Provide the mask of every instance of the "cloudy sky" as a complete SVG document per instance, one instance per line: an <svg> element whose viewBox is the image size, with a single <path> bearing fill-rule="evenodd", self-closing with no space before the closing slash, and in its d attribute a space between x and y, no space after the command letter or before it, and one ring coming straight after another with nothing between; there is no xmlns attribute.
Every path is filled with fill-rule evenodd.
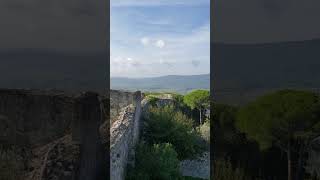
<svg viewBox="0 0 320 180"><path fill-rule="evenodd" d="M0 50L5 49L30 48L35 49L53 49L63 51L75 51L79 52L92 51L105 51L106 46L107 30L106 24L107 16L106 9L107 5L106 1L77 0L7 0L0 0Z"/></svg>
<svg viewBox="0 0 320 180"><path fill-rule="evenodd" d="M231 43L261 43L270 42L293 41L299 41L320 38L320 25L319 21L320 13L320 0L214 0L214 13L214 18L212 18L215 28L213 28L214 40L215 41Z"/></svg>
<svg viewBox="0 0 320 180"><path fill-rule="evenodd" d="M111 55L110 59L111 71L111 77L149 77L167 75L183 75L210 73L210 0L111 0L111 35L110 39L111 45Z"/></svg>

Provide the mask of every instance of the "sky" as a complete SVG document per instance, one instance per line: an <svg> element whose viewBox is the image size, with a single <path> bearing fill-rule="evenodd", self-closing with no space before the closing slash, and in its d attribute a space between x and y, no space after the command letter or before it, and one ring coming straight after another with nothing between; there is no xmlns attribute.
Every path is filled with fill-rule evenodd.
<svg viewBox="0 0 320 180"><path fill-rule="evenodd" d="M0 50L5 49L17 49L21 48L44 49L52 49L62 51L74 51L81 52L104 51L107 46L106 42L107 34L107 26L106 22L107 16L106 10L107 5L106 1L76 0L19 0L0 0Z"/></svg>
<svg viewBox="0 0 320 180"><path fill-rule="evenodd" d="M111 77L151 77L167 75L189 75L210 73L210 0L111 0L110 35L110 66Z"/></svg>
<svg viewBox="0 0 320 180"><path fill-rule="evenodd" d="M214 0L213 16L212 21L214 25L213 31L214 41L228 43L261 43L272 42L295 41L309 40L311 39L320 38L320 25L319 21L320 13L320 0Z"/></svg>

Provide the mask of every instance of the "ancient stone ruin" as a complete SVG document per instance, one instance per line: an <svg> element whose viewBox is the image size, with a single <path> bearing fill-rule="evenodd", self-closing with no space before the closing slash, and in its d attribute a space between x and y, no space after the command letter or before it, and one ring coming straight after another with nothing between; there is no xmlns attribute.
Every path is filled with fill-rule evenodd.
<svg viewBox="0 0 320 180"><path fill-rule="evenodd" d="M111 100L110 101L119 105L123 105L125 107L117 106L112 107L117 107L116 109L111 109L111 111L115 111L118 113L115 120L113 120L110 131L111 135L110 140L111 141L110 146L110 180L123 180L125 177L126 168L129 163L133 163L134 159L134 147L138 141L139 137L140 126L141 106L141 93L137 92L132 94L125 93L123 94L118 92L116 93L110 95ZM119 107L121 110L118 109Z"/></svg>
<svg viewBox="0 0 320 180"><path fill-rule="evenodd" d="M121 180L125 179L127 165L134 165L134 148L139 140L139 136L142 123L140 118L142 113L147 113L148 105L148 101L144 99L141 92L134 92L113 91L103 94L88 92L77 94L66 94L65 92L55 91L24 90L2 89L0 92L0 151L13 151L19 167L12 170L12 174L17 174L16 180L84 180L101 179ZM200 171L196 167L201 167L202 163L207 167L207 162L200 159L196 161L196 166L189 160L181 162L182 173L189 176L202 177L198 175ZM311 155L308 164L308 170L319 173L319 138L314 142L315 150ZM156 103L160 106L172 103L167 99L161 99Z"/></svg>
<svg viewBox="0 0 320 180"><path fill-rule="evenodd" d="M2 89L0 93L0 140L2 151L14 151L16 157L19 157L19 170L14 169L14 173L19 175L18 179L29 180L50 180L48 179L72 180L107 179L109 176L107 169L109 169L109 159L107 158L109 154L109 128L108 124L109 114L101 109L109 109L106 97L95 93L88 92L75 95L68 95L64 92L54 91L20 90Z"/></svg>
<svg viewBox="0 0 320 180"><path fill-rule="evenodd" d="M19 179L28 180L51 180L55 179L64 180L73 180L112 179L124 179L127 164L134 161L134 146L137 142L139 137L139 133L142 96L140 92L125 92L112 90L108 93L104 94L99 94L91 92L86 92L78 94L68 94L64 92L58 91L22 90L10 89L2 89L0 92L0 139L1 149L9 149L14 151L15 155L19 160L19 169L14 171L15 174L19 174Z"/></svg>

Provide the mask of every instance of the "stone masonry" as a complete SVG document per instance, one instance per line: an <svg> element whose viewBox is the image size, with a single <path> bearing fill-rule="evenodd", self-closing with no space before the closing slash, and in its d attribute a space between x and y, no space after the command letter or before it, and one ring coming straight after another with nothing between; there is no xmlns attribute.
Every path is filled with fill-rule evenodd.
<svg viewBox="0 0 320 180"><path fill-rule="evenodd" d="M135 99L134 103L122 108L118 117L114 122L111 127L110 134L111 132L110 143L110 180L121 180L125 179L127 165L134 159L134 148L139 138L140 125L141 105L141 93L137 91L134 95Z"/></svg>

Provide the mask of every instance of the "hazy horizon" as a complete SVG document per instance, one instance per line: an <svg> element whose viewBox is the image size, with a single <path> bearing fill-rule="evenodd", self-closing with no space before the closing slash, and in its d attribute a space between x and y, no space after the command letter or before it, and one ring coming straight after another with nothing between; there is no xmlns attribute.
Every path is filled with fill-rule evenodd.
<svg viewBox="0 0 320 180"><path fill-rule="evenodd" d="M210 73L204 73L200 74L166 74L158 76L144 76L136 77L120 76L112 76L111 74L110 78L123 78L136 79L151 78L157 78L171 76L197 76L206 75L210 75Z"/></svg>

